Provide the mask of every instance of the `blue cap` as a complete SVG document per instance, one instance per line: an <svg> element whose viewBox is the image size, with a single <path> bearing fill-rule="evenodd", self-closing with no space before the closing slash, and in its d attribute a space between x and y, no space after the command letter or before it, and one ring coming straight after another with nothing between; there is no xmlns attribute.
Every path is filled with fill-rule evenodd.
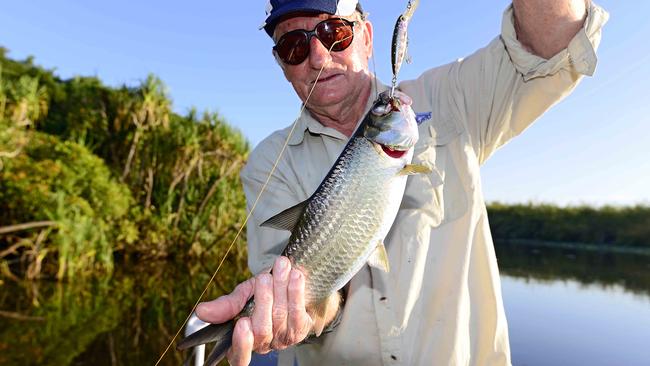
<svg viewBox="0 0 650 366"><path fill-rule="evenodd" d="M361 11L360 5L358 0L271 0L267 3L266 12L267 17L265 21L259 28L264 29L271 38L276 25L285 15L296 12L321 13L325 13L333 15L347 16L352 15L357 8Z"/></svg>

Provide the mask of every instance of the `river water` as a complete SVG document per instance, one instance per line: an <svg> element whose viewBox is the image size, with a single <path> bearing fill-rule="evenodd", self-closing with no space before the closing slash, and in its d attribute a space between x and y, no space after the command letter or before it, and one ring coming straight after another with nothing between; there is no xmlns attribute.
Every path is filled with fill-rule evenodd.
<svg viewBox="0 0 650 366"><path fill-rule="evenodd" d="M650 366L650 300L647 296L630 293L620 286L584 285L574 280L542 281L530 280L505 276L502 279L504 302L508 316L513 364L531 366L556 365L585 365L596 366L633 365Z"/></svg>
<svg viewBox="0 0 650 366"><path fill-rule="evenodd" d="M506 244L496 246L501 271L504 302L509 324L513 364L518 366L557 365L623 366L650 365L650 256ZM186 266L152 263L148 265L139 264L132 273L118 272L111 278L91 282L75 281L60 283L42 281L17 283L7 280L0 285L0 365L153 365L174 335L210 274L205 265ZM161 365L180 365L186 356L172 349L162 361ZM219 282L207 297L215 296L233 284Z"/></svg>
<svg viewBox="0 0 650 366"><path fill-rule="evenodd" d="M562 365L567 366L587 365L592 366L650 366L650 256L528 246L502 245L496 247L500 265L503 296L509 327L513 365L530 366Z"/></svg>

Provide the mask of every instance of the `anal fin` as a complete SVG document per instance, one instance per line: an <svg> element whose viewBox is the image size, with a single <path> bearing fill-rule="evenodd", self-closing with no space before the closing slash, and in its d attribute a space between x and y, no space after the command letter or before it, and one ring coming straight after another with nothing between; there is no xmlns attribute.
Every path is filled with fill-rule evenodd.
<svg viewBox="0 0 650 366"><path fill-rule="evenodd" d="M321 302L316 304L311 305L308 312L314 321L313 328L314 335L317 337L321 335L324 329L327 325L327 317L334 317L339 308L340 298L331 296Z"/></svg>
<svg viewBox="0 0 650 366"><path fill-rule="evenodd" d="M368 259L368 264L372 267L380 269L388 273L390 268L389 265L388 257L384 244L380 241L375 249Z"/></svg>

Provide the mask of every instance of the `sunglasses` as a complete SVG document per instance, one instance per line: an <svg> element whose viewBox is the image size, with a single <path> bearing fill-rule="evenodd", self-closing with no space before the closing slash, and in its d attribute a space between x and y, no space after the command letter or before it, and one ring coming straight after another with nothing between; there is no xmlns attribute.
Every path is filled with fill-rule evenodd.
<svg viewBox="0 0 650 366"><path fill-rule="evenodd" d="M338 52L344 50L349 47L353 40L354 33L353 29L357 22L347 20L340 18L331 18L318 23L313 30L309 31L305 30L296 30L288 32L281 37L273 48L273 49L284 63L291 65L299 65L308 57L310 50L310 40L314 36L329 50Z"/></svg>

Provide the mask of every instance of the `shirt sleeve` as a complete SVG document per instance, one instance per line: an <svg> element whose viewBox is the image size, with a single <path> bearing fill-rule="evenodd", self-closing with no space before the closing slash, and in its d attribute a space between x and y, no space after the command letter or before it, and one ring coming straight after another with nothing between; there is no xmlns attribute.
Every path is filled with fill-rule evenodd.
<svg viewBox="0 0 650 366"><path fill-rule="evenodd" d="M255 207L252 214L247 223L248 266L254 275L264 270L271 268L276 257L281 254L289 238L290 232L260 226L261 224L281 211L297 200L296 195L282 173L282 166L277 167L270 179L268 175L272 170L281 148L276 146L273 142L277 136L271 135L268 139L260 143L256 149L250 154L249 159L241 174L242 182L247 201L247 207L249 212ZM268 183L259 200L257 198L268 177Z"/></svg>
<svg viewBox="0 0 650 366"><path fill-rule="evenodd" d="M457 124L459 129L467 132L471 146L482 164L501 146L522 132L547 110L566 96L575 88L583 75L593 75L597 61L595 51L600 43L602 26L607 22L608 15L602 8L592 3L588 7L584 24L566 48L548 60L535 55L526 50L517 39L514 26L514 15L512 5L504 11L501 35L493 40L490 44L468 57L425 73L413 85L420 93L426 92L430 98L431 107L437 117Z"/></svg>

